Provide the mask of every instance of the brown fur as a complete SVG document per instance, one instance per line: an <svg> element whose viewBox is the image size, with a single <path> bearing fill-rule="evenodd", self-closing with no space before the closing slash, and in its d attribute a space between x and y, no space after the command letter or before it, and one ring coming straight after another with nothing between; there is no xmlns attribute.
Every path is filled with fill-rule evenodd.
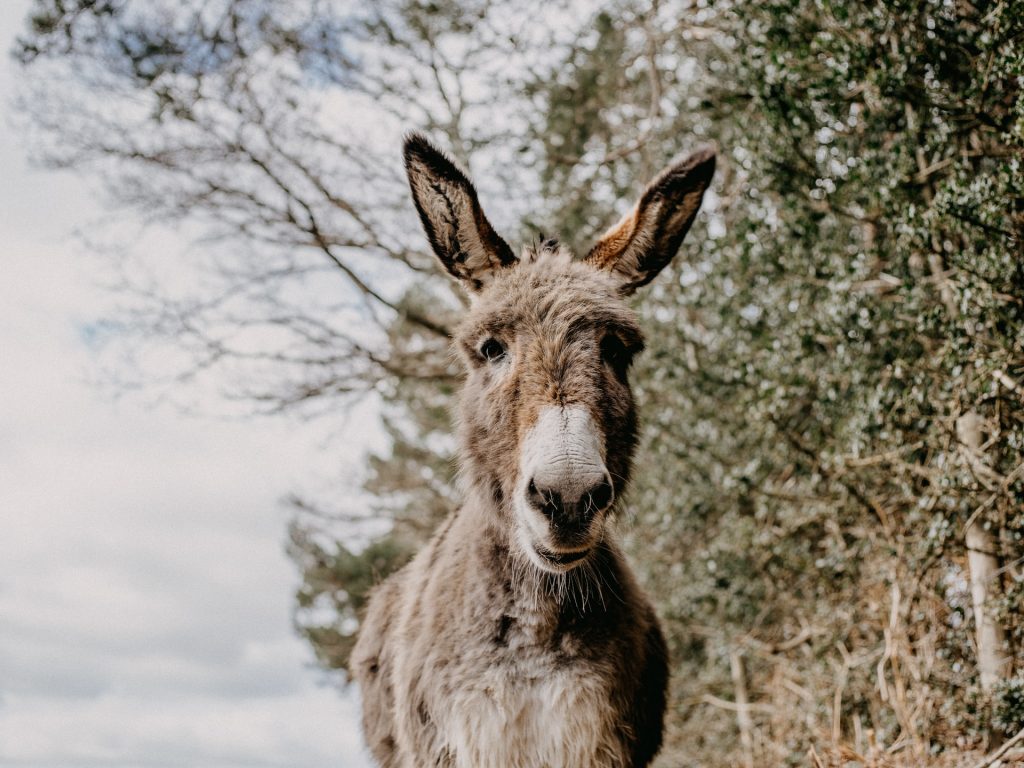
<svg viewBox="0 0 1024 768"><path fill-rule="evenodd" d="M637 585L606 522L611 511L587 507L586 526L556 536L554 521L546 546L586 547L583 562L558 573L539 567L516 532L524 502L523 456L542 412L575 413L596 426L602 443L588 467L603 462L617 499L628 484L637 436L637 416L627 377L628 362L642 347L642 333L620 295L652 277L673 255L645 253L639 243L680 243L709 179L708 156L690 163L702 172L667 193L663 174L650 211L649 188L634 216L647 230L623 237L613 232L590 261L574 261L568 251L550 243L528 250L515 262L503 258L493 230L483 238L479 221L485 221L469 181L422 138L409 140L405 154L414 196L438 256L477 296L454 341L468 370L457 413L464 501L412 562L375 590L353 657L352 671L362 690L365 732L372 754L383 768L485 768L637 768L648 765L660 747L667 678L666 646L653 609ZM501 345L503 356L487 358L488 339ZM478 212L460 220L455 210Z"/></svg>
<svg viewBox="0 0 1024 768"><path fill-rule="evenodd" d="M599 269L612 269L633 236L637 225L637 213L635 209L629 212L617 223L607 230L589 253L587 259Z"/></svg>

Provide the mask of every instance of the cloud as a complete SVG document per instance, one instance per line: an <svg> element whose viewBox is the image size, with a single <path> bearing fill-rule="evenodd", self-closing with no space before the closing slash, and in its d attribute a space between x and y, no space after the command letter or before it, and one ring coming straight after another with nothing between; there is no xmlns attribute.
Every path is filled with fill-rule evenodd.
<svg viewBox="0 0 1024 768"><path fill-rule="evenodd" d="M66 233L98 214L91 192L76 177L28 170L17 139L7 125L0 125L0 160L5 176L0 192L0 249L4 270L0 286L0 742L0 765L38 768L279 766L283 768L360 767L369 765L359 737L357 702L324 683L311 664L311 651L292 633L290 612L297 575L282 551L286 517L276 501L302 478L329 472L338 455L321 451L307 427L280 419L249 422L187 418L166 409L147 410L134 403L105 401L86 382L94 351L82 330L109 300L92 289L90 265L77 254ZM0 19L0 41L6 50L31 5L19 0ZM9 57L0 62L0 99L9 100L14 66ZM361 434L374 433L375 413L358 413Z"/></svg>
<svg viewBox="0 0 1024 768"><path fill-rule="evenodd" d="M293 768L365 765L358 736L338 730L338 697L334 690L306 687L287 697L249 697L242 703L201 696L150 698L114 691L93 700L87 709L74 700L55 701L50 697L7 697L0 723L0 741L4 746L0 762L9 767L41 765L114 768L125 766L228 768L266 766ZM349 702L341 714L348 720L355 718L354 704Z"/></svg>

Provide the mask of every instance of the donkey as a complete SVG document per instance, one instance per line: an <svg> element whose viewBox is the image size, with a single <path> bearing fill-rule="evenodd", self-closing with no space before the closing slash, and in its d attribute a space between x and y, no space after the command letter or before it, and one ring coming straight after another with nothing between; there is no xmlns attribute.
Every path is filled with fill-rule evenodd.
<svg viewBox="0 0 1024 768"><path fill-rule="evenodd" d="M518 258L491 226L466 175L423 137L413 134L405 141L404 160L415 204L430 244L447 270L471 291L471 304L454 340L467 371L457 411L463 503L411 562L375 588L353 653L352 672L361 689L364 732L374 757L383 768L634 768L649 765L661 746L668 674L666 645L654 611L627 565L608 522L629 481L639 425L627 375L631 362L644 345L639 326L623 298L653 279L672 259L695 218L714 171L715 153L706 148L667 168L646 189L634 210L603 235L582 261L554 240L526 247Z"/></svg>

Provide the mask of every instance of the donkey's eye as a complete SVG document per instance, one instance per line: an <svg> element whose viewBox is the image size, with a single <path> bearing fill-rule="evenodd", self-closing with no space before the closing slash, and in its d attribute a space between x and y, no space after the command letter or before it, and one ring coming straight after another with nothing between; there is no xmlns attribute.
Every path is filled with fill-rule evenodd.
<svg viewBox="0 0 1024 768"><path fill-rule="evenodd" d="M632 354L620 337L614 334L609 334L602 338L600 346L602 360L613 368L616 372L624 373L628 367L632 359Z"/></svg>
<svg viewBox="0 0 1024 768"><path fill-rule="evenodd" d="M480 346L479 351L480 357L489 362L495 362L501 360L507 353L506 347L500 342L493 338L488 338Z"/></svg>

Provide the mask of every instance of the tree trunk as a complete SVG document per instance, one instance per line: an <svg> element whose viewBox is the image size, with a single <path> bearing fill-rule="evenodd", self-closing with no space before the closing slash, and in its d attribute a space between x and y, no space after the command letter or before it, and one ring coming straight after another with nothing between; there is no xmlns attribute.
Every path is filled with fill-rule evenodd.
<svg viewBox="0 0 1024 768"><path fill-rule="evenodd" d="M998 591L998 567L995 538L991 531L985 529L981 515L975 513L965 532L972 597L976 626L977 658L981 686L986 693L990 693L998 682L1004 679L1008 671L1003 628L996 622L987 604ZM976 412L968 412L957 419L958 438L962 442L973 459L980 461L982 457L982 419Z"/></svg>
<svg viewBox="0 0 1024 768"><path fill-rule="evenodd" d="M735 691L737 724L739 730L743 759L744 768L753 768L753 722L751 717L747 689L745 671L741 654L739 650L733 650L730 656L731 674Z"/></svg>

